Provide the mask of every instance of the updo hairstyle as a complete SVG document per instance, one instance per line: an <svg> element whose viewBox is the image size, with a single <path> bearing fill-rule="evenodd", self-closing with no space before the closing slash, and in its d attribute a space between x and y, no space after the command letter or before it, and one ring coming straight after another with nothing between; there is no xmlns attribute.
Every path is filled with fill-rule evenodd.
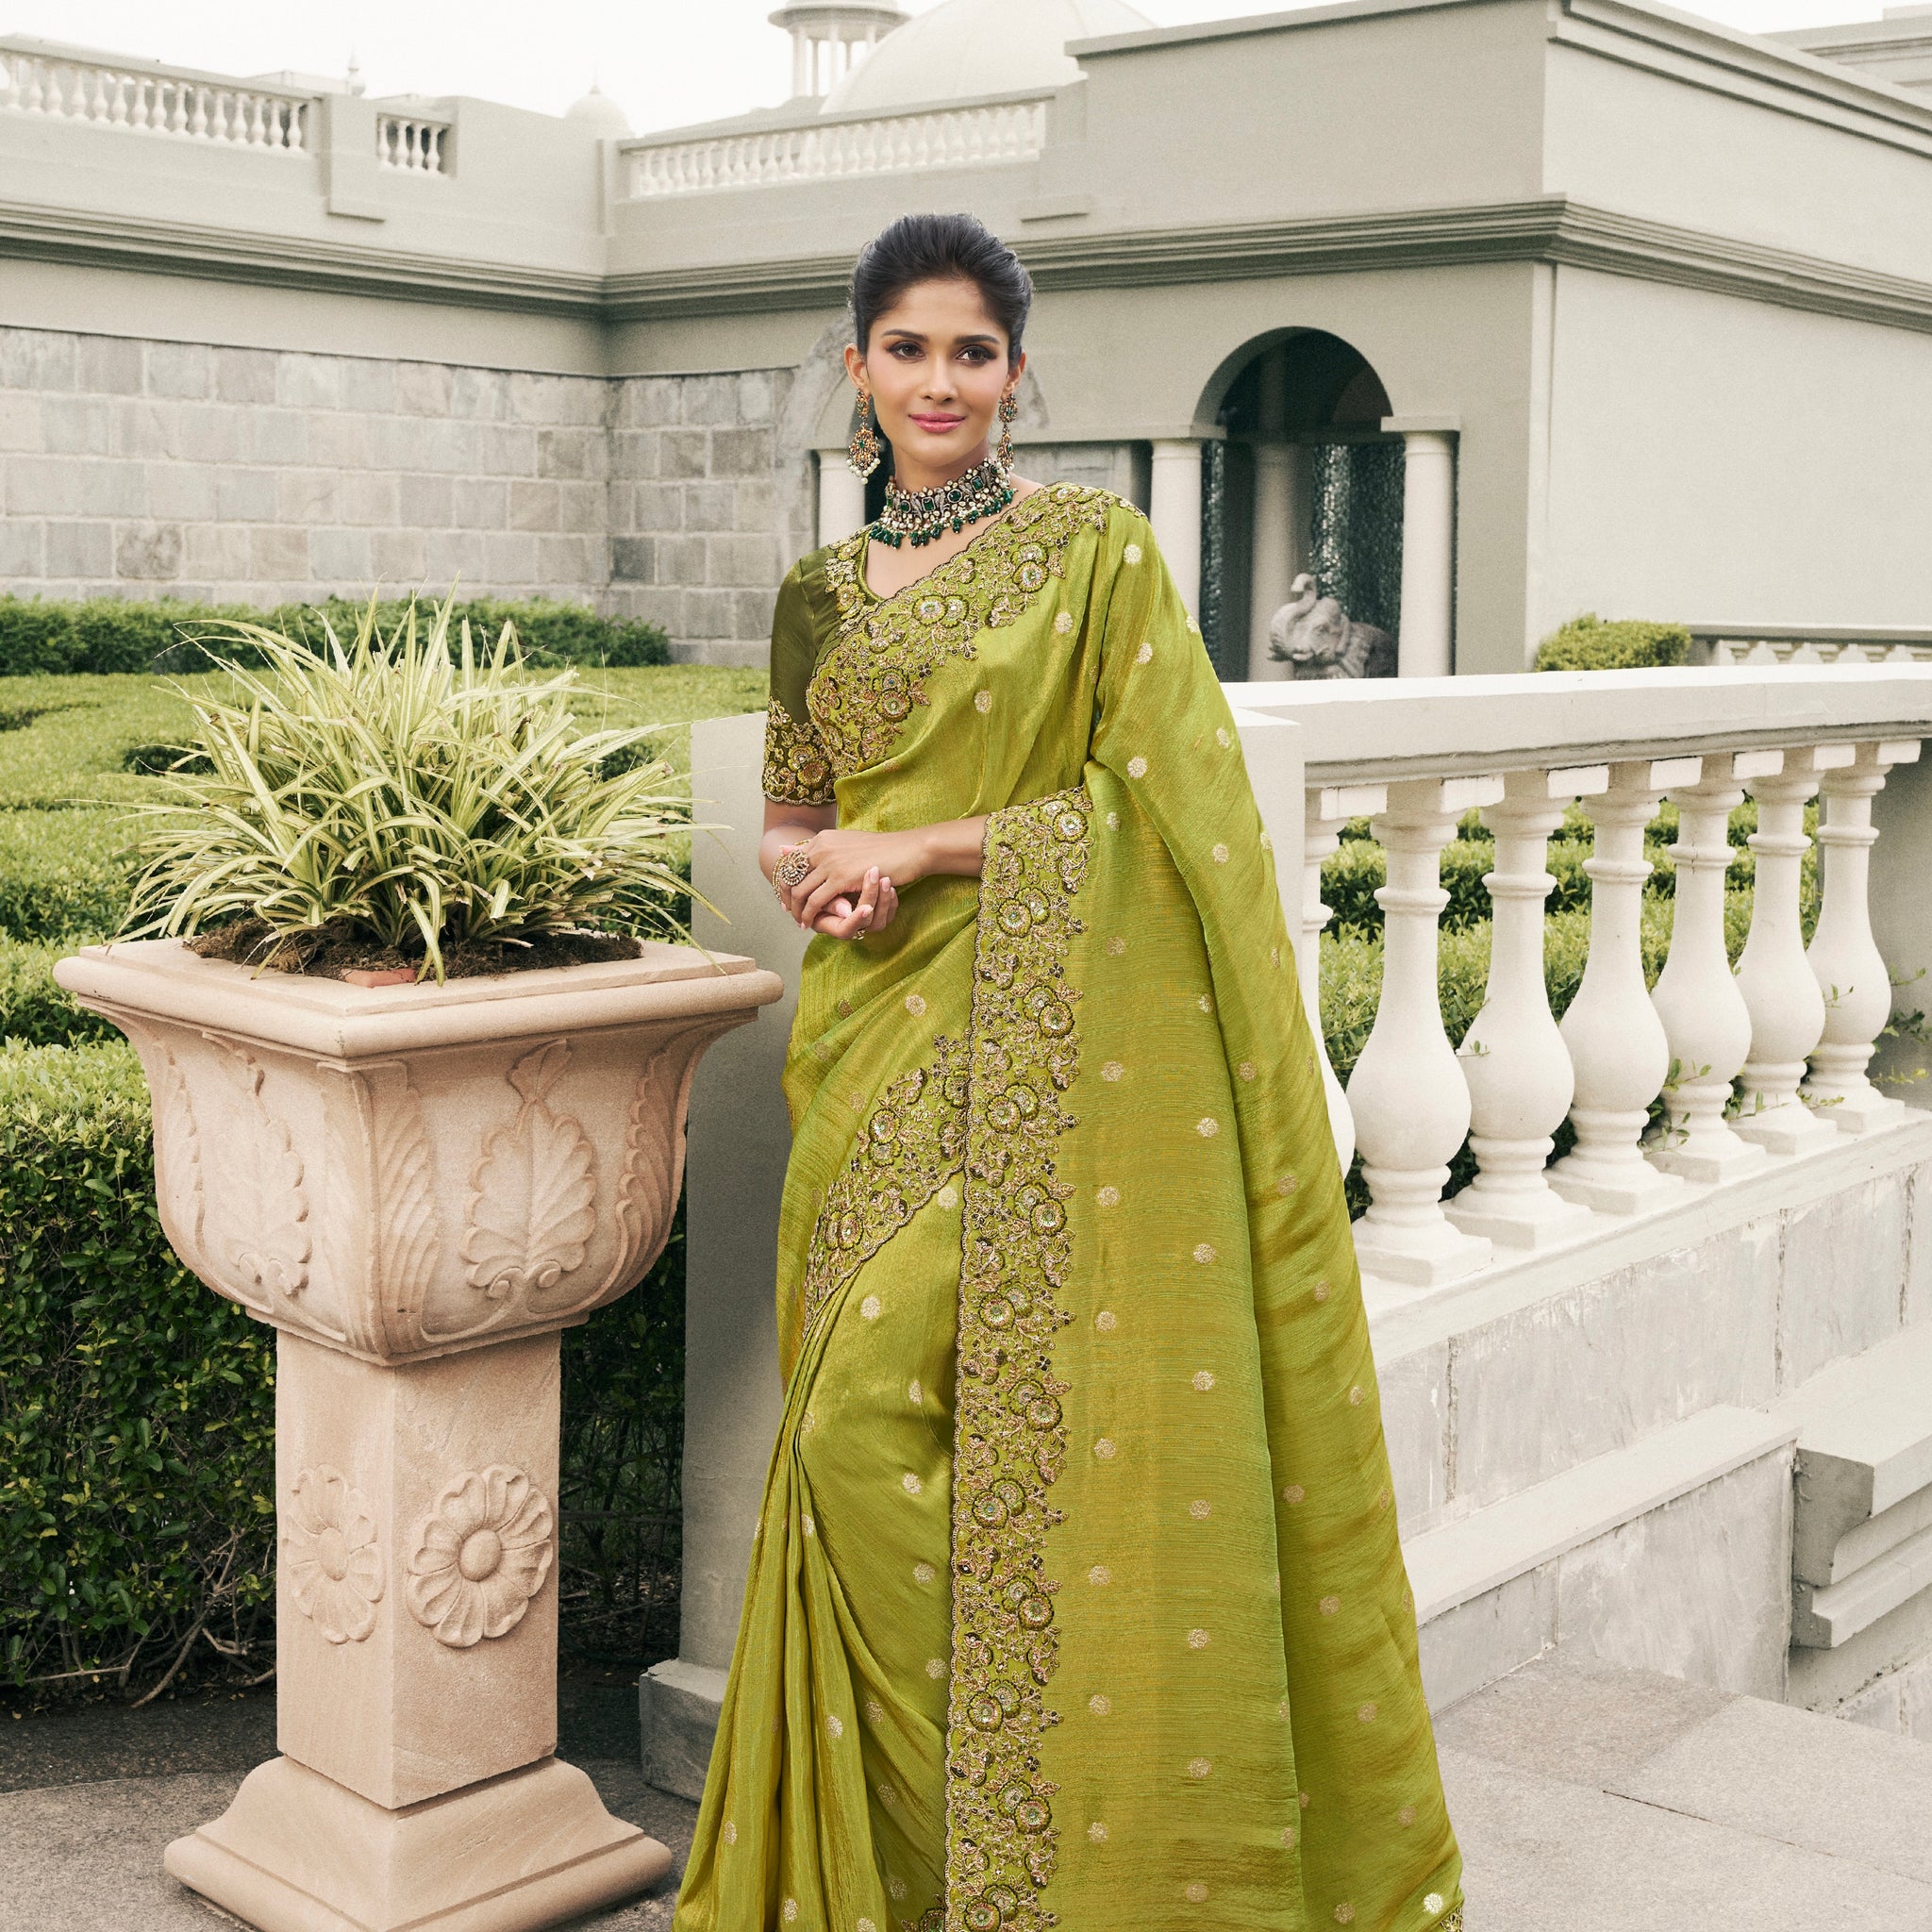
<svg viewBox="0 0 1932 1932"><path fill-rule="evenodd" d="M853 273L851 294L858 346L865 354L874 324L912 286L934 280L965 280L976 285L988 312L1009 336L1009 358L1018 358L1034 290L1030 277L1016 255L974 216L961 214L908 214L894 221L861 251Z"/></svg>

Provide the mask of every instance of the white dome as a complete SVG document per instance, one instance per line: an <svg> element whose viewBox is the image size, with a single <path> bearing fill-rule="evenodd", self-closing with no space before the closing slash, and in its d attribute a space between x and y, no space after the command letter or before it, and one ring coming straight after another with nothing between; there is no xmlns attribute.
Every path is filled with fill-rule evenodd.
<svg viewBox="0 0 1932 1932"><path fill-rule="evenodd" d="M1069 41L1147 29L1155 24L1124 0L945 0L894 31L825 99L824 111L887 111L932 102L1060 86L1077 77L1080 69L1063 49Z"/></svg>
<svg viewBox="0 0 1932 1932"><path fill-rule="evenodd" d="M619 104L602 92L594 83L589 92L574 103L566 111L565 119L589 125L601 136L627 137L631 131L626 113Z"/></svg>

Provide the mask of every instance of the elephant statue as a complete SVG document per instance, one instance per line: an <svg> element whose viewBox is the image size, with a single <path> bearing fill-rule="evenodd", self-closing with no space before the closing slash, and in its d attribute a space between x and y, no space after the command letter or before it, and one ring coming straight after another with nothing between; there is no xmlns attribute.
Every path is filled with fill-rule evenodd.
<svg viewBox="0 0 1932 1932"><path fill-rule="evenodd" d="M1274 614L1269 630L1271 658L1290 665L1289 676L1297 679L1327 679L1394 676L1397 669L1395 641L1385 631L1349 619L1334 597L1319 597L1314 577L1304 573L1293 580L1291 602Z"/></svg>

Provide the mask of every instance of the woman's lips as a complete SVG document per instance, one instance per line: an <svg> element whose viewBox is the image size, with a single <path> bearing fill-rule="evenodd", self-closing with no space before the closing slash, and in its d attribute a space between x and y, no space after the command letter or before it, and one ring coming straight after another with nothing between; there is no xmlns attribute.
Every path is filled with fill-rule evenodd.
<svg viewBox="0 0 1932 1932"><path fill-rule="evenodd" d="M966 421L965 416L913 414L909 420L929 433L938 434L948 434Z"/></svg>

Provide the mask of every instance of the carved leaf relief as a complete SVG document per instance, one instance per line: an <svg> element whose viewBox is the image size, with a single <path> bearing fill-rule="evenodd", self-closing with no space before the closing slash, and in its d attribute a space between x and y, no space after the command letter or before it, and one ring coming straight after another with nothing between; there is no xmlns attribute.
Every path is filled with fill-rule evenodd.
<svg viewBox="0 0 1932 1932"><path fill-rule="evenodd" d="M546 1097L571 1055L568 1045L559 1040L531 1053L515 1064L508 1077L524 1100L514 1123L489 1135L472 1174L462 1247L470 1285L495 1301L549 1288L582 1264L594 1225L595 1159L593 1147L575 1119L552 1111Z"/></svg>
<svg viewBox="0 0 1932 1932"><path fill-rule="evenodd" d="M375 1628L375 1609L385 1591L384 1566L375 1512L367 1498L332 1467L303 1468L294 1480L281 1521L280 1554L282 1573L295 1603L332 1645L365 1640Z"/></svg>
<svg viewBox="0 0 1932 1932"><path fill-rule="evenodd" d="M662 1245L675 1196L679 1151L676 1131L676 1092L666 1092L658 1074L668 1049L658 1050L637 1081L628 1115L616 1211L622 1247L602 1292L607 1295L625 1285L642 1258L653 1256Z"/></svg>
<svg viewBox="0 0 1932 1932"><path fill-rule="evenodd" d="M198 1132L186 1080L172 1053L164 1046L158 1047L158 1070L153 1099L156 1125L155 1141L158 1196L171 1237L191 1267L196 1264L201 1248L204 1204Z"/></svg>
<svg viewBox="0 0 1932 1932"><path fill-rule="evenodd" d="M345 1288L350 1333L357 1345L378 1353L416 1348L423 1341L422 1310L432 1281L441 1236L429 1147L421 1105L405 1066L394 1062L341 1074L325 1086L329 1201L324 1234L330 1247L334 1278Z"/></svg>
<svg viewBox="0 0 1932 1932"><path fill-rule="evenodd" d="M507 1634L523 1620L530 1601L540 1592L553 1561L550 1505L523 1471L499 1463L460 1477L444 1491L413 1537L406 1596L412 1617L447 1646L463 1649Z"/></svg>
<svg viewBox="0 0 1932 1932"><path fill-rule="evenodd" d="M242 1224L242 1233L228 1237L226 1258L255 1286L271 1295L298 1296L308 1285L312 1244L308 1224L309 1206L304 1190L305 1165L294 1150L289 1126L270 1113L261 1094L263 1068L247 1053L232 1049L241 1064L240 1079L256 1117L257 1129L239 1154L239 1163L247 1176L234 1202L234 1219Z"/></svg>

